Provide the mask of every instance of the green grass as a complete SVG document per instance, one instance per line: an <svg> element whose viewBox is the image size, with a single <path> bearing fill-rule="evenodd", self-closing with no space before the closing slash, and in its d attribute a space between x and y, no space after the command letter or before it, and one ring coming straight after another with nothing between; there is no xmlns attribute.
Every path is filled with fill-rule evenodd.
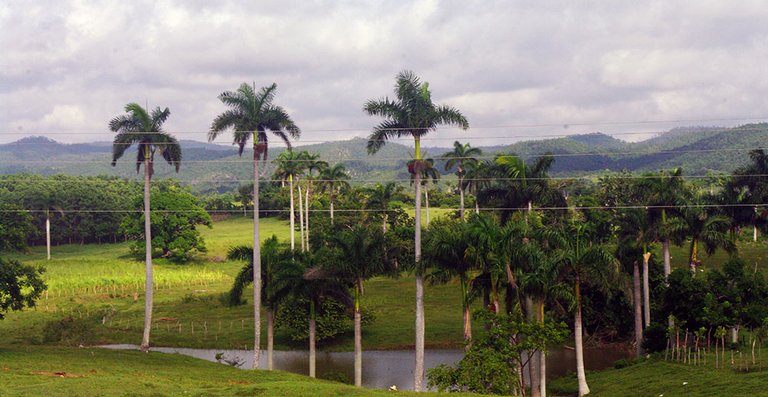
<svg viewBox="0 0 768 397"><path fill-rule="evenodd" d="M116 351L94 348L33 347L0 349L0 383L3 396L29 396L33 395L62 396L234 396L259 395L282 396L383 396L392 394L386 391L362 389L338 383L313 379L281 371L248 371L175 354L152 353L146 354L135 351ZM402 392L398 395L413 396L417 393Z"/></svg>
<svg viewBox="0 0 768 397"><path fill-rule="evenodd" d="M27 264L46 266L45 278L50 289L35 309L20 313L9 313L6 320L0 322L0 345L20 343L39 343L42 337L40 329L48 322L71 316L94 325L91 344L122 343L138 343L143 326L144 284L144 263L129 255L128 243L95 245L69 245L53 247L52 261L45 261L44 247L34 247L30 253L14 255ZM252 305L227 307L219 299L230 287L235 275L243 263L224 260L228 248L233 245L249 244L252 239L252 224L250 218L234 217L215 223L212 229L201 229L208 246L207 257L182 266L159 258L155 262L154 327L152 335L153 344L159 346L185 347L240 348L252 346ZM412 346L414 339L414 310L415 283L412 277L406 275L398 279L376 278L365 282L366 293L362 302L364 308L376 315L376 323L363 328L363 344L365 349L398 349ZM459 285L454 283L429 287L425 296L428 347L462 347L462 335ZM265 239L274 234L283 240L288 238L288 223L272 218L261 220L261 237ZM353 349L351 332L319 345L321 349L337 351ZM276 333L276 347L280 349L305 349L304 345L293 341L279 328ZM252 293L248 290L243 294L247 299ZM266 330L262 329L262 339L266 338Z"/></svg>
<svg viewBox="0 0 768 397"><path fill-rule="evenodd" d="M646 360L638 364L620 369L613 369L587 373L587 380L591 390L590 395L611 397L636 396L762 396L768 395L768 390L765 386L768 382L768 374L763 361L762 368L748 372L744 372L731 368L728 363L726 369L713 369L714 354L707 356L709 364L705 366L695 366L656 359ZM576 395L578 390L575 376L572 375L548 382L553 395L560 396Z"/></svg>

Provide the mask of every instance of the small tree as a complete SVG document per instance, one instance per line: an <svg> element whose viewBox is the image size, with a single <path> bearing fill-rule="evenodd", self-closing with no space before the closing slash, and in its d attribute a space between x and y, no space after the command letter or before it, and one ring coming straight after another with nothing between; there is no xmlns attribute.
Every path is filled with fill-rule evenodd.
<svg viewBox="0 0 768 397"><path fill-rule="evenodd" d="M442 365L428 371L427 376L428 386L437 388L441 392L455 390L483 393L513 395L518 390L524 397L525 389L522 373L518 370L528 364L528 358L538 351L545 349L547 345L562 343L568 334L566 325L562 323L533 323L523 321L521 317L512 315L497 315L487 310L475 312L475 316L485 322L487 331L475 338L465 356L453 367Z"/></svg>
<svg viewBox="0 0 768 397"><path fill-rule="evenodd" d="M204 225L210 228L212 224L211 216L202 208L198 205L194 196L187 192L172 188L168 191L154 193L151 205L151 230L153 253L154 257L158 256L166 257L183 262L190 260L195 251L202 252L206 251L204 240L195 226ZM128 236L137 240L135 245L131 248L133 252L140 254L144 237L143 220L140 213L136 213L125 219L121 227Z"/></svg>
<svg viewBox="0 0 768 397"><path fill-rule="evenodd" d="M4 314L10 310L14 311L18 311L22 310L26 307L34 307L36 300L47 287L41 277L44 269L25 265L15 260L5 260L0 257L0 320L4 319Z"/></svg>
<svg viewBox="0 0 768 397"><path fill-rule="evenodd" d="M34 228L29 214L19 207L11 204L0 204L0 251L15 250L25 250L29 234L33 232Z"/></svg>

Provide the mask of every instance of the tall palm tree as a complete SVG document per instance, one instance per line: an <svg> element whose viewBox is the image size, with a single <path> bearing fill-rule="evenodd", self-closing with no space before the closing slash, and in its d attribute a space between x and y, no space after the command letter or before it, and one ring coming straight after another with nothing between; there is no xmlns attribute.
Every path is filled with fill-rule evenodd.
<svg viewBox="0 0 768 397"><path fill-rule="evenodd" d="M657 234L662 243L664 264L665 281L671 272L670 243L681 243L682 236L681 232L682 226L679 216L680 212L677 206L683 202L688 197L689 193L682 175L682 169L678 168L668 172L662 171L657 175L653 174L647 174L639 181L639 187L646 198L645 204L649 207L649 215L657 230Z"/></svg>
<svg viewBox="0 0 768 397"><path fill-rule="evenodd" d="M404 188L400 185L394 182L389 182L384 185L378 183L372 187L365 189L367 196L367 198L364 205L365 209L376 211L372 213L379 215L382 221L382 229L385 233L387 231L387 227L390 208L389 203L394 200L404 199L405 197L403 192Z"/></svg>
<svg viewBox="0 0 768 397"><path fill-rule="evenodd" d="M350 177L346 170L345 166L342 164L336 164L322 170L320 176L320 187L322 191L327 191L329 196L330 210L330 218L332 225L334 221L334 199L341 189L348 188L350 186L348 181Z"/></svg>
<svg viewBox="0 0 768 397"><path fill-rule="evenodd" d="M277 178L283 180L288 180L290 196L290 211L289 215L290 231L290 239L291 249L295 251L295 218L294 181L298 182L298 177L304 172L303 152L295 152L292 150L287 150L279 154L275 162L277 165L275 172ZM302 238L302 252L303 250L303 236ZM303 225L301 225L302 230L303 232ZM302 198L299 193L300 200Z"/></svg>
<svg viewBox="0 0 768 397"><path fill-rule="evenodd" d="M563 276L573 283L574 309L574 335L578 389L578 395L583 396L590 392L586 379L583 354L583 329L581 303L581 289L584 282L605 280L616 271L617 261L603 245L594 242L589 233L590 225L572 219L565 227L546 232L546 239L555 249L553 258Z"/></svg>
<svg viewBox="0 0 768 397"><path fill-rule="evenodd" d="M348 285L338 278L331 276L321 265L314 265L318 260L322 261L325 258L318 258L309 252L293 253L292 260L302 265L304 270L300 276L285 277L284 282L291 285L291 294L295 297L308 303L310 316L309 321L309 377L316 378L316 326L317 312L322 306L322 302L326 299L333 299L351 308L354 302L349 293Z"/></svg>
<svg viewBox="0 0 768 397"><path fill-rule="evenodd" d="M268 130L284 142L290 148L289 137L298 138L301 132L287 113L282 107L273 104L276 88L276 84L263 88L257 93L254 86L244 83L235 91L226 91L219 95L219 99L230 108L214 118L207 140L212 141L221 133L231 128L234 132L234 143L239 146L238 154L241 155L248 140L253 138L253 201L254 205L253 214L254 229L253 246L254 269L253 276L254 292L254 369L258 368L260 360L260 341L261 319L260 315L261 299L261 263L259 229L259 160L266 161L268 153Z"/></svg>
<svg viewBox="0 0 768 397"><path fill-rule="evenodd" d="M442 124L456 125L466 130L469 126L467 119L458 109L443 105L435 105L432 100L428 82L422 82L412 71L401 71L396 78L395 91L396 101L386 98L366 101L364 111L370 115L386 118L373 131L368 140L367 147L369 154L374 154L386 144L386 140L408 136L413 137L415 145L414 158L416 162L414 169L416 174L415 187L415 235L414 240L416 272L416 323L414 385L415 391L422 391L424 387L424 298L423 272L420 267L421 249L421 226L420 222L421 200L421 149L420 145L422 137Z"/></svg>
<svg viewBox="0 0 768 397"><path fill-rule="evenodd" d="M446 283L454 277L458 277L461 289L461 293L463 317L463 326L465 343L469 343L472 337L470 305L471 301L469 280L471 271L475 268L467 256L468 242L467 228L465 223L452 220L437 220L427 227L424 243L424 255L423 259L431 270L426 279L433 283Z"/></svg>
<svg viewBox="0 0 768 397"><path fill-rule="evenodd" d="M142 164L144 165L144 203L145 267L145 310L143 334L140 349L145 352L149 352L149 343L152 320L153 296L153 274L151 236L150 205L150 181L153 174L154 153L159 151L165 161L175 167L177 173L181 164L182 154L181 147L176 139L162 130L162 125L170 115L170 109L157 107L150 113L139 105L135 103L128 103L125 108L126 114L120 115L110 120L109 125L110 130L117 133L113 142L113 155L111 163L113 167L131 145L137 144L137 152L136 169L138 173Z"/></svg>
<svg viewBox="0 0 768 397"><path fill-rule="evenodd" d="M331 237L331 242L338 250L340 255L334 261L328 270L338 277L345 279L353 285L354 309L354 344L355 348L354 367L354 377L355 385L359 387L362 385L362 358L361 335L361 299L364 291L363 282L369 278L390 273L393 269L392 263L385 260L384 247L384 234L377 228L372 228L366 225L357 224Z"/></svg>
<svg viewBox="0 0 768 397"><path fill-rule="evenodd" d="M728 234L732 221L731 219L724 215L710 213L709 209L701 205L708 200L701 200L683 208L681 216L684 221L685 228L685 232L690 239L689 254L689 265L694 274L700 261L698 254L700 249L700 245L703 245L706 252L711 255L720 247L730 254L736 250L736 246Z"/></svg>
<svg viewBox="0 0 768 397"><path fill-rule="evenodd" d="M309 234L310 212L310 198L311 192L316 175L315 173L320 174L329 167L327 161L319 160L319 154L305 152L306 154L304 160L305 165L307 186L305 196L305 243L307 250L309 250Z"/></svg>
<svg viewBox="0 0 768 397"><path fill-rule="evenodd" d="M479 196L480 192L489 187L493 178L492 172L493 166L493 162L486 160L473 163L468 163L465 165L467 169L463 184L460 188L462 188L473 194L475 199L475 213L480 214Z"/></svg>
<svg viewBox="0 0 768 397"><path fill-rule="evenodd" d="M465 165L473 165L477 163L477 159L472 156L478 156L482 155L482 149L471 147L469 143L462 144L458 141L455 141L453 150L442 155L445 160L445 170L447 171L456 167L457 169L458 185L460 196L460 219L464 220L464 191L465 187L464 182L464 178L467 172Z"/></svg>
<svg viewBox="0 0 768 397"><path fill-rule="evenodd" d="M301 277L304 269L291 259L291 251L274 235L263 242L261 250L262 272L262 284L261 293L267 316L267 366L268 370L273 370L274 324L274 316L277 312L280 304L289 296L291 284L284 281L291 277ZM226 257L230 260L238 260L248 262L237 274L232 288L229 293L229 304L241 304L243 289L253 281L253 250L251 246L242 245L230 248Z"/></svg>

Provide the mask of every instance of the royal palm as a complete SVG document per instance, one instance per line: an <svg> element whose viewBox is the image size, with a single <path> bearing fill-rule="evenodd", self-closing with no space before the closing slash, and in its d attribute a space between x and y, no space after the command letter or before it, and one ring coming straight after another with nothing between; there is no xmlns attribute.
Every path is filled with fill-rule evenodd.
<svg viewBox="0 0 768 397"><path fill-rule="evenodd" d="M415 143L414 160L416 161L415 199L415 263L417 268L416 277L416 359L414 373L414 385L416 392L424 389L424 340L423 273L420 268L421 246L421 226L420 222L421 200L421 177L420 172L421 152L420 148L421 138L442 124L456 125L466 130L470 125L459 110L445 105L435 105L432 100L428 82L422 82L412 71L402 71L396 76L395 92L396 100L386 98L366 101L364 111L371 115L385 118L373 131L369 137L367 147L369 154L375 154L390 139L405 137L412 137Z"/></svg>
<svg viewBox="0 0 768 397"><path fill-rule="evenodd" d="M219 99L229 108L214 119L207 140L212 141L221 133L229 129L233 129L234 143L238 145L238 154L241 155L248 140L253 139L253 199L254 207L253 212L254 232L253 243L254 273L254 289L253 293L254 301L254 368L258 368L260 353L260 335L261 265L259 237L259 162L263 158L266 162L268 150L268 131L273 133L290 148L289 137L296 138L300 137L300 130L282 107L273 104L277 84L262 88L257 93L254 86L244 83L235 91L226 91L219 95Z"/></svg>
<svg viewBox="0 0 768 397"><path fill-rule="evenodd" d="M170 115L170 109L157 107L150 113L139 105L135 103L130 103L124 108L127 113L113 118L109 123L110 130L117 133L114 139L112 165L116 166L116 161L121 158L128 148L133 145L137 145L137 152L136 169L138 173L142 164L144 165L144 211L145 263L145 311L143 335L140 347L142 351L148 351L152 318L153 296L153 275L150 212L150 181L153 174L153 164L155 152L159 152L165 161L175 167L177 173L181 163L181 149L176 139L162 130L162 125Z"/></svg>

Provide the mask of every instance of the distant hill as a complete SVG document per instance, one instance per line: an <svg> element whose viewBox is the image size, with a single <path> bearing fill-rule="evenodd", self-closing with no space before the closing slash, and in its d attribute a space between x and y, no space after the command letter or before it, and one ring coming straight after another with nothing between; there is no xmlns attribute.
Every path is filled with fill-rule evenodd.
<svg viewBox="0 0 768 397"><path fill-rule="evenodd" d="M746 125L734 128L696 127L674 129L644 141L631 143L620 140L603 133L595 133L552 139L523 141L509 145L483 148L486 156L498 153L513 153L527 159L535 158L545 153L552 153L556 158L552 173L558 175L569 175L602 172L606 170L652 171L682 166L686 174L700 174L710 172L730 172L748 161L748 150L765 146L768 141L768 123ZM16 142L0 145L0 174L18 173L88 175L112 175L137 179L135 164L135 149L128 151L115 167L111 167L111 143L103 142L88 144L63 144L44 137L25 137ZM173 177L201 192L230 190L252 179L251 168L252 151L246 149L242 156L238 156L234 146L182 140L183 157L182 171L176 175L171 167L159 162L156 168L156 177ZM412 155L412 148L398 143L388 143L374 156L367 155L365 138L300 146L300 149L316 153L323 159L331 163L345 163L354 180L362 183L395 179L408 180L405 164ZM447 148L427 148L429 157L436 157L447 151ZM276 158L283 148L270 148L269 160ZM265 175L271 174L273 166L269 161Z"/></svg>

